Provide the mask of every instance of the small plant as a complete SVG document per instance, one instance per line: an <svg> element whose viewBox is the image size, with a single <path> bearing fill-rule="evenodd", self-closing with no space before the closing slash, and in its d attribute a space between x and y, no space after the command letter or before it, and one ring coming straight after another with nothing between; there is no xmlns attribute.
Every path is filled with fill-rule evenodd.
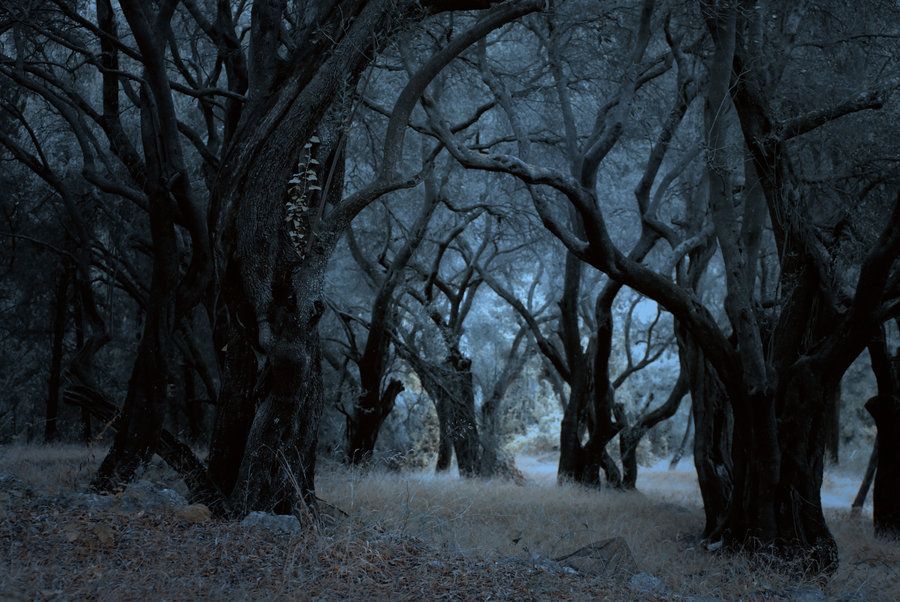
<svg viewBox="0 0 900 602"><path fill-rule="evenodd" d="M319 178L320 163L315 157L321 141L317 136L312 136L304 146L299 159L297 172L293 174L289 181L289 185L285 219L288 224L287 230L289 238L296 253L301 259L305 257L309 244L309 240L312 235L310 210L314 204L313 199L314 195L321 193L322 189Z"/></svg>

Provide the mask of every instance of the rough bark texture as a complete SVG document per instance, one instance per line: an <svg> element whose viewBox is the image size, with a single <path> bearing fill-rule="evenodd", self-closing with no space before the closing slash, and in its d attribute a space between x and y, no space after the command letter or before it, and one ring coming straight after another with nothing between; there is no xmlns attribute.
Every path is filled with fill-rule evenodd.
<svg viewBox="0 0 900 602"><path fill-rule="evenodd" d="M724 524L733 484L731 453L732 424L730 408L724 388L711 366L706 362L702 352L689 337L682 337L680 347L682 367L688 374L692 404L691 412L694 428L693 456L705 513L704 539L709 539L720 530Z"/></svg>
<svg viewBox="0 0 900 602"><path fill-rule="evenodd" d="M228 336L222 366L222 381L211 439L208 464L211 478L224 493L230 494L234 487L241 461L244 455L248 435L256 410L258 400L257 383L258 362L253 348L243 340L237 326L233 325Z"/></svg>
<svg viewBox="0 0 900 602"><path fill-rule="evenodd" d="M450 448L456 456L460 475L466 477L477 476L480 455L478 430L475 413L474 390L470 360L460 356L452 355L439 365L423 363L417 370L424 386L436 404L443 442L439 443L438 471L449 468Z"/></svg>
<svg viewBox="0 0 900 602"><path fill-rule="evenodd" d="M366 390L357 402L353 413L347 416L347 445L346 458L348 463L355 465L364 464L372 457L379 432L382 425L389 414L393 409L397 396L404 390L403 383L393 378L382 392L379 387L371 391Z"/></svg>
<svg viewBox="0 0 900 602"><path fill-rule="evenodd" d="M877 431L876 448L878 453L872 452L877 464L875 471L873 497L873 518L875 533L880 536L891 538L900 538L900 401L897 370L900 365L900 352L892 357L888 349L883 327L869 344L869 351L878 387L878 394L867 402L865 407L875 420Z"/></svg>

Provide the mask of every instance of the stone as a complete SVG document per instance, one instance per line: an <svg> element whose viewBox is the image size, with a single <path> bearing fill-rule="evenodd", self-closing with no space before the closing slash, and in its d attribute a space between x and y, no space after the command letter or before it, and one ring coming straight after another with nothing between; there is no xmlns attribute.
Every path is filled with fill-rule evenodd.
<svg viewBox="0 0 900 602"><path fill-rule="evenodd" d="M649 573L641 572L631 576L628 583L628 589L637 594L663 596L668 594L668 589L664 583L657 577Z"/></svg>
<svg viewBox="0 0 900 602"><path fill-rule="evenodd" d="M42 497L37 500L37 505L45 507L59 507L71 510L75 510L86 511L90 513L109 510L115 506L118 500L115 496L81 492L65 492L55 495Z"/></svg>
<svg viewBox="0 0 900 602"><path fill-rule="evenodd" d="M300 533L301 528L299 521L292 515L278 515L256 511L248 514L240 523L242 527L261 529L291 535Z"/></svg>
<svg viewBox="0 0 900 602"><path fill-rule="evenodd" d="M633 555L624 538L617 537L590 544L556 560L565 567L569 567L585 575L607 578L625 578L638 572L638 567Z"/></svg>
<svg viewBox="0 0 900 602"><path fill-rule="evenodd" d="M187 500L176 491L166 488L159 489L149 481L143 480L130 484L121 495L121 504L123 510L167 511L176 510L187 505Z"/></svg>
<svg viewBox="0 0 900 602"><path fill-rule="evenodd" d="M211 519L212 514L209 508L203 504L190 504L176 511L176 516L185 521L194 524L204 523Z"/></svg>

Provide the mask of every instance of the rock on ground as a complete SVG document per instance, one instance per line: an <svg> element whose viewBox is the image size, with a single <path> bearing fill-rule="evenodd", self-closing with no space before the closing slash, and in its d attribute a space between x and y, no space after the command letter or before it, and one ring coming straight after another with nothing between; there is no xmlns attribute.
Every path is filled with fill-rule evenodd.
<svg viewBox="0 0 900 602"><path fill-rule="evenodd" d="M616 537L590 544L558 559L563 566L572 568L582 574L607 578L626 578L638 572L638 567L635 559L624 538Z"/></svg>
<svg viewBox="0 0 900 602"><path fill-rule="evenodd" d="M288 534L297 534L302 530L298 519L292 515L278 515L256 511L249 514L240 522L241 526L249 528L256 528Z"/></svg>
<svg viewBox="0 0 900 602"><path fill-rule="evenodd" d="M637 594L662 596L668 594L668 589L661 579L648 573L642 572L634 574L629 580L628 585L629 590Z"/></svg>

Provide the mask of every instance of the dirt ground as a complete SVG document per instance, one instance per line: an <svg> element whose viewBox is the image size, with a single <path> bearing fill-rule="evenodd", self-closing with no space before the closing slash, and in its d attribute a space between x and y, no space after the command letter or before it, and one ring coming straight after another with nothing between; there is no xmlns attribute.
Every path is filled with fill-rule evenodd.
<svg viewBox="0 0 900 602"><path fill-rule="evenodd" d="M703 522L687 460L676 473L650 467L639 478L640 492L627 493L555 486L551 458L521 458L519 464L528 477L527 485L434 476L427 472L405 475L378 472L365 474L325 463L317 485L325 512L324 524L288 533L213 519L178 500L179 483L163 465L150 467L132 492L115 499L99 499L84 492L104 450L75 447L18 447L0 449L0 600L193 600L197 599L402 600L591 600L762 600L771 599L900 600L900 544L875 540L868 515L854 516L837 506L827 511L841 554L841 568L827 584L794 582L763 562L707 552L697 540ZM578 574L552 560L584 545L612 537L623 537L642 571L661 586L653 591L637 589L626 578L612 580ZM847 486L835 477L827 493L840 502Z"/></svg>

